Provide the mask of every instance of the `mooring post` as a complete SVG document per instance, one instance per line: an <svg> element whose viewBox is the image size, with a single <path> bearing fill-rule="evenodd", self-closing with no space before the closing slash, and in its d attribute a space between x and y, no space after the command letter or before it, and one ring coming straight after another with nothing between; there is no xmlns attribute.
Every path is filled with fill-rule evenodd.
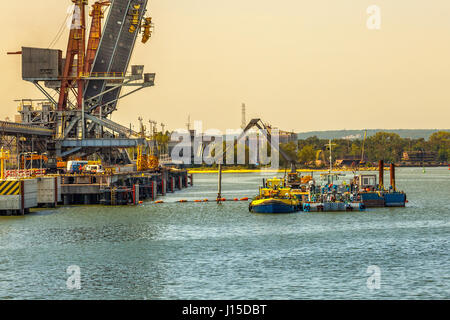
<svg viewBox="0 0 450 320"><path fill-rule="evenodd" d="M390 183L393 190L394 191L396 191L395 173L395 164L390 164Z"/></svg>
<svg viewBox="0 0 450 320"><path fill-rule="evenodd" d="M135 205L139 204L140 198L140 189L139 184L135 184L134 186L133 184L133 193L134 197L133 202L134 200L134 205Z"/></svg>
<svg viewBox="0 0 450 320"><path fill-rule="evenodd" d="M54 177L54 206L56 207L58 203L58 177Z"/></svg>
<svg viewBox="0 0 450 320"><path fill-rule="evenodd" d="M20 213L21 215L25 215L25 184L24 180L22 180L20 181L21 187L20 185L21 202L21 206Z"/></svg>
<svg viewBox="0 0 450 320"><path fill-rule="evenodd" d="M222 166L220 163L218 166L218 191L217 202L221 202L222 197L221 192L222 194Z"/></svg>
<svg viewBox="0 0 450 320"><path fill-rule="evenodd" d="M383 160L379 160L379 189L384 189L384 162Z"/></svg>
<svg viewBox="0 0 450 320"><path fill-rule="evenodd" d="M153 181L151 182L152 194L152 200L155 201L157 196L157 182Z"/></svg>
<svg viewBox="0 0 450 320"><path fill-rule="evenodd" d="M162 176L161 185L161 192L162 196L165 196L166 194L166 181L164 176Z"/></svg>

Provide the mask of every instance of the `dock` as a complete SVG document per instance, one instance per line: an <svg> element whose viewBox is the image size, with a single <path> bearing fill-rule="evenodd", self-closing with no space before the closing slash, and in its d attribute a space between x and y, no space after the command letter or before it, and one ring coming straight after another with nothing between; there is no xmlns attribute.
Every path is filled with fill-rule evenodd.
<svg viewBox="0 0 450 320"><path fill-rule="evenodd" d="M55 208L59 206L82 205L105 205L109 206L138 205L146 201L155 201L160 197L193 186L193 176L185 170L162 168L156 171L142 172L125 172L105 174L78 174L44 175L20 179L12 179L0 180L0 215L26 215L32 208L45 207Z"/></svg>

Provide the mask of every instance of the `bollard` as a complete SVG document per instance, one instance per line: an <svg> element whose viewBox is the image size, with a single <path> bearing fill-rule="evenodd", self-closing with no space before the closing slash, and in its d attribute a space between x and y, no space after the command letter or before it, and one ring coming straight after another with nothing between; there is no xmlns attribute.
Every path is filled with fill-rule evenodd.
<svg viewBox="0 0 450 320"><path fill-rule="evenodd" d="M157 183L154 181L151 182L152 200L155 201L157 197Z"/></svg>
<svg viewBox="0 0 450 320"><path fill-rule="evenodd" d="M54 206L56 207L58 203L58 179L56 176L54 179Z"/></svg>
<svg viewBox="0 0 450 320"><path fill-rule="evenodd" d="M164 177L162 177L161 184L161 192L162 196L165 196L167 192L167 188L166 181Z"/></svg>
<svg viewBox="0 0 450 320"><path fill-rule="evenodd" d="M135 184L134 186L133 184L133 204L135 205L139 204L140 199L139 192L140 194L140 189L139 184Z"/></svg>

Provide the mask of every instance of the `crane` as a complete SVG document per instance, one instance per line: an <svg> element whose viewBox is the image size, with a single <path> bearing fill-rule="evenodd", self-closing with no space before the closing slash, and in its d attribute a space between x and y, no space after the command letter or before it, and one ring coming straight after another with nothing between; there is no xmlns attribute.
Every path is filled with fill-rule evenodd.
<svg viewBox="0 0 450 320"><path fill-rule="evenodd" d="M74 8L73 19L69 36L66 58L63 71L59 98L58 105L58 111L63 111L67 109L69 102L69 92L76 92L77 103L76 108L82 110L84 89L85 82L83 78L86 49L85 41L86 35L86 19L85 12L87 1L81 0L71 0L75 3ZM75 65L76 69L77 75L72 75L72 71Z"/></svg>
<svg viewBox="0 0 450 320"><path fill-rule="evenodd" d="M365 131L362 147L361 161L360 162L362 165L365 162L364 159L365 143L367 135L367 130L365 130Z"/></svg>
<svg viewBox="0 0 450 320"><path fill-rule="evenodd" d="M224 154L228 152L232 148L236 145L236 143L246 136L247 132L256 127L262 132L270 146L276 150L291 166L291 174L297 175L297 171L296 166L297 162L293 159L280 148L276 145L272 144L272 139L271 132L266 124L260 119L256 118L251 120L243 130L242 132L233 144L228 146L225 151L218 155L214 157L215 162L217 163L219 159L222 159ZM221 202L222 197L221 193L222 171L222 165L220 162L218 165L218 191L217 202Z"/></svg>
<svg viewBox="0 0 450 320"><path fill-rule="evenodd" d="M104 17L104 13L107 7L111 6L111 1L97 1L92 5L92 9L89 15L92 17L92 21L90 31L86 52L86 56L84 68L84 72L86 75L90 74L95 58L100 41L102 34L102 20Z"/></svg>

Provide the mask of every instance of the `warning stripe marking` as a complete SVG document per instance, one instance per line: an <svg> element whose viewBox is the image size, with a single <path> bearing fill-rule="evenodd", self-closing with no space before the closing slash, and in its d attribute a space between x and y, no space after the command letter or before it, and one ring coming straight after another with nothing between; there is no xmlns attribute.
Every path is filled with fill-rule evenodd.
<svg viewBox="0 0 450 320"><path fill-rule="evenodd" d="M20 181L4 181L0 182L0 195L19 195L20 193Z"/></svg>

